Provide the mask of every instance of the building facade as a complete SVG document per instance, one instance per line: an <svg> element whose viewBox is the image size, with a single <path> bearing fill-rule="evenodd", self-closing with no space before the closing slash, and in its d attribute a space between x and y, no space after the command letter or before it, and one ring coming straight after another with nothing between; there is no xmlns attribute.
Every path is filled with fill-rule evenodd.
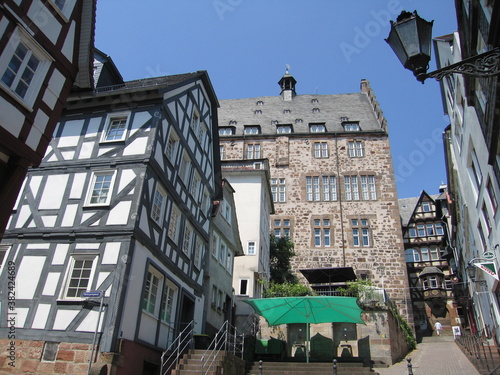
<svg viewBox="0 0 500 375"><path fill-rule="evenodd" d="M460 331L466 324L466 320L462 309L457 308L453 287L459 282L450 264L454 264L454 257L447 233L447 204L446 193L444 185L439 195L430 195L423 191L419 197L399 199L406 259L414 317L415 329L418 335L423 336L432 335L434 326L437 320L443 325L443 331L452 331L452 327L459 327Z"/></svg>
<svg viewBox="0 0 500 375"><path fill-rule="evenodd" d="M68 95L72 89L91 89L93 84L92 79L93 48L96 0L74 1L5 0L0 5L0 197L0 238L6 226L25 176L28 167L40 165ZM0 254L0 261L4 253Z"/></svg>
<svg viewBox="0 0 500 375"><path fill-rule="evenodd" d="M156 373L160 367L160 356L183 327L194 321L194 333L204 333L205 301L204 284L214 200L222 200L217 124L217 100L206 72L198 72L127 82L72 94L40 166L29 171L2 243L9 272L2 269L1 282L6 285L9 277L15 274L15 315L7 310L9 295L4 291L1 296L2 311L0 331L5 338L10 329L15 331L17 350L29 353L26 358L18 356L16 367L20 373L28 369L38 374L59 372L85 373L90 360L93 371L100 373L127 374ZM100 314L99 302L81 295L90 291L102 296L103 310ZM96 356L90 358L96 330L99 343ZM100 77L104 83L114 81Z"/></svg>
<svg viewBox="0 0 500 375"><path fill-rule="evenodd" d="M269 160L271 191L275 212L271 217L270 230L277 236L288 235L294 243L293 269L303 282L306 274L329 272L334 280L340 277L342 281L358 279L371 279L376 286L385 288L403 316L411 321L412 317L398 204L386 121L368 81L362 80L360 93L332 95L297 95L296 80L287 72L279 81L281 95L220 101L219 119L220 150L222 162L240 160L258 163L264 158Z"/></svg>

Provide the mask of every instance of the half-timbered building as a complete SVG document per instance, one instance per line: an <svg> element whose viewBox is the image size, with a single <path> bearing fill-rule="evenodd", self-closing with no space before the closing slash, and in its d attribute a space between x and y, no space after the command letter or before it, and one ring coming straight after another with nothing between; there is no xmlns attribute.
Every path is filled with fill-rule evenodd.
<svg viewBox="0 0 500 375"><path fill-rule="evenodd" d="M98 354L91 359L93 368L119 374L155 373L159 367L160 356L183 326L194 320L194 333L202 333L205 301L203 286L214 201L222 198L217 126L217 100L207 73L199 72L124 82L97 77L97 81L117 84L71 95L40 166L30 170L17 201L2 244L7 262L15 267L15 315L2 308L2 337L6 336L8 319L15 317L15 333L27 352L38 350L39 355L17 364L19 368L31 366L36 374L55 373L55 368L65 368L68 373L85 373L93 347L94 334L97 329ZM100 315L99 301L81 297L90 291L102 299L104 306ZM100 59L100 73L105 74L110 65L110 59ZM1 305L7 307L8 295L2 294ZM0 282L5 283L8 275L3 271Z"/></svg>
<svg viewBox="0 0 500 375"><path fill-rule="evenodd" d="M454 259L447 232L447 215L446 192L443 186L439 195L430 195L423 191L419 197L400 199L399 204L401 215L406 258L415 325L417 334L424 336L432 335L435 322L439 320L443 327L443 330L451 333L453 327L465 328L465 319L460 317L453 289L457 280L456 275L450 264Z"/></svg>
<svg viewBox="0 0 500 375"><path fill-rule="evenodd" d="M92 87L92 52L94 32L96 0L46 0L5 0L0 3L0 198L0 238L6 226L25 176L28 167L39 165L49 143L67 97L72 89L88 89Z"/></svg>

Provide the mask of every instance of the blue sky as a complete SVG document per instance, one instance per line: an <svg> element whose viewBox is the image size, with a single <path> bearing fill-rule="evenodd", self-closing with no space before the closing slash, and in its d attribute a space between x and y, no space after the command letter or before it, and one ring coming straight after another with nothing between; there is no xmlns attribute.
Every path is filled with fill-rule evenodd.
<svg viewBox="0 0 500 375"><path fill-rule="evenodd" d="M422 85L401 64L385 41L390 29L389 19L395 20L402 10L417 11L422 18L434 20L433 37L445 35L456 31L456 18L453 0L183 0L144 0L140 2L129 0L99 0L97 4L96 47L111 56L125 80L129 80L203 70L207 70L219 100L279 95L278 81L284 73L287 63L291 67L290 72L297 81L297 94L335 94L359 92L361 79L368 79L388 121L391 145L399 198L418 196L422 190L435 195L441 183L446 181L441 133L450 122L444 114L438 81L429 79ZM434 55L429 69L435 69Z"/></svg>

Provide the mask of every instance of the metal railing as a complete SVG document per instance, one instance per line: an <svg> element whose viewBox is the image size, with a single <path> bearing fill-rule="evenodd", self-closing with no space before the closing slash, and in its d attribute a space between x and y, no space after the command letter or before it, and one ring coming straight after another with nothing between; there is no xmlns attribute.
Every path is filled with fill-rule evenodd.
<svg viewBox="0 0 500 375"><path fill-rule="evenodd" d="M457 336L456 340L475 361L477 366L487 370L486 375L500 375L500 364L498 358L498 350L490 345L487 340L480 335L462 334L461 336Z"/></svg>
<svg viewBox="0 0 500 375"><path fill-rule="evenodd" d="M194 321L191 321L179 334L173 341L170 346L166 349L162 355L161 360L161 370L160 374L163 375L169 374L169 372L178 362L180 358L187 350L192 348L194 343L193 336Z"/></svg>
<svg viewBox="0 0 500 375"><path fill-rule="evenodd" d="M243 359L244 347L244 335L238 335L236 329L226 321L217 333L208 348L201 357L201 374L204 375L211 371L215 371L217 365L216 362L219 353L223 350L236 356L241 356Z"/></svg>

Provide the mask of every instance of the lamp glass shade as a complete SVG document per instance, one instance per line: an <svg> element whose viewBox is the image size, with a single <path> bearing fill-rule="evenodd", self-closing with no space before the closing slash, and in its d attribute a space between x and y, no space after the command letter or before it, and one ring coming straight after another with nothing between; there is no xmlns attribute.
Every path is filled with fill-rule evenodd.
<svg viewBox="0 0 500 375"><path fill-rule="evenodd" d="M403 11L396 22L391 21L391 30L389 36L386 41L391 47L405 68L413 71L416 76L427 71L428 64L430 60L431 48L431 41L433 21L429 22L419 17L416 11L412 13Z"/></svg>

